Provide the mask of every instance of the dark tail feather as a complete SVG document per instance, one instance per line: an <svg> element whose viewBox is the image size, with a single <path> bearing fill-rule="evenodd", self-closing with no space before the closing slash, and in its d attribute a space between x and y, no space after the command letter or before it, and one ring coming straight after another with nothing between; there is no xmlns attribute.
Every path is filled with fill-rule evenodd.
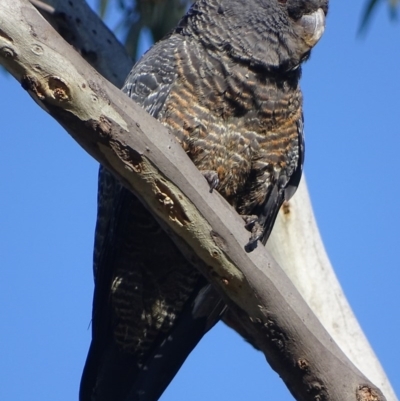
<svg viewBox="0 0 400 401"><path fill-rule="evenodd" d="M92 342L88 355L84 370L82 375L79 398L80 401L122 401L126 399L126 395L129 391L130 385L137 370L137 359L131 354L122 352L115 343L110 344L107 349L99 350Z"/></svg>
<svg viewBox="0 0 400 401"><path fill-rule="evenodd" d="M98 344L92 341L82 377L80 392L80 401L157 401L168 386L190 353L195 347L207 331L211 329L220 319L226 307L224 303L214 289L202 279L202 284L192 301L187 303L175 324L169 333L160 333L159 343L145 358L143 365L138 365L137 357L122 350L111 340L109 344ZM111 334L107 339L113 339Z"/></svg>
<svg viewBox="0 0 400 401"><path fill-rule="evenodd" d="M263 227L263 233L260 241L265 245L270 235L272 230L280 208L284 201L284 191L279 189L275 184L272 189L265 204L261 205L257 211L256 209L254 214L258 215L258 220L259 224Z"/></svg>
<svg viewBox="0 0 400 401"><path fill-rule="evenodd" d="M173 330L152 353L136 377L129 394L125 401L154 401L158 400L178 371L190 353L195 347L206 332L212 328L220 319L226 307L224 303L212 287L209 284L202 288L189 308L184 311Z"/></svg>

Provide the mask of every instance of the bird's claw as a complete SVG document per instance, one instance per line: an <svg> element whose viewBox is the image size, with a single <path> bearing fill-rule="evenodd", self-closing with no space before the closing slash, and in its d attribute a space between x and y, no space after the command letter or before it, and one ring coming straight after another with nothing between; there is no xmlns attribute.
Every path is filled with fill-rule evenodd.
<svg viewBox="0 0 400 401"><path fill-rule="evenodd" d="M212 170L203 170L205 171L201 171L201 172L208 183L210 188L210 191L208 192L212 193L214 189L216 189L219 184L220 181L219 180L217 172Z"/></svg>
<svg viewBox="0 0 400 401"><path fill-rule="evenodd" d="M257 246L258 241L262 238L263 232L263 227L259 224L258 217L254 215L244 215L240 216L242 217L245 223L245 227L251 234L249 241L245 246L245 251L249 253L253 251Z"/></svg>

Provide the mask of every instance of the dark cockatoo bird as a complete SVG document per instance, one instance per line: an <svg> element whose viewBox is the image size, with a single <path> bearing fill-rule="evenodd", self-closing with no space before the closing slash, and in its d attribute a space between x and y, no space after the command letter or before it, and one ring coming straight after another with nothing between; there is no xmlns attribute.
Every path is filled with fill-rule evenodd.
<svg viewBox="0 0 400 401"><path fill-rule="evenodd" d="M328 0L197 0L170 35L154 45L135 65L126 80L123 91L171 131L209 183L244 217L254 216L256 229L248 245L248 251L260 240L265 245L282 203L290 198L299 184L304 156L302 94L299 85L302 63L323 34ZM210 328L220 319L227 306L210 289L210 285L184 257L142 204L105 169L101 167L99 179L98 214L95 241L94 264L95 284L92 327L92 341L82 378L80 401L153 401L159 398L191 351Z"/></svg>

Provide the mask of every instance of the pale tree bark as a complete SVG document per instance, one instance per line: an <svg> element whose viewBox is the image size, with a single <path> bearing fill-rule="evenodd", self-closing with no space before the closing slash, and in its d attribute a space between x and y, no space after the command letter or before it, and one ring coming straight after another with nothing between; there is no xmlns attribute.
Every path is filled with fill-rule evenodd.
<svg viewBox="0 0 400 401"><path fill-rule="evenodd" d="M249 255L242 249L249 237L239 216L216 194L209 194L207 184L169 133L165 129L94 71L53 31L30 5L23 1L2 0L0 7L0 61L22 84L39 104L63 125L67 130L92 156L105 165L131 190L142 200L177 242L180 248L224 296L228 303L242 319L244 328L257 342L272 366L280 374L297 400L327 399L332 400L385 400L378 389L355 368L332 340L287 278L263 247L259 247ZM290 225L286 223L273 235L283 234L290 249L290 238L309 237L304 246L318 243L318 235L309 230L303 232L300 218L300 233L284 234ZM295 252L289 252L281 260L284 265L295 265L294 261L312 264L316 253L298 259ZM296 218L297 201L293 201L285 210ZM395 400L389 392L385 390L389 400ZM317 254L321 255L321 245L317 245ZM368 353L368 347L362 351Z"/></svg>
<svg viewBox="0 0 400 401"><path fill-rule="evenodd" d="M267 248L286 273L316 315L332 337L352 362L382 390L388 400L397 401L395 393L380 363L363 332L351 308L337 279L322 242L313 212L304 176L301 185L287 207L282 209L273 229L272 234L267 244Z"/></svg>

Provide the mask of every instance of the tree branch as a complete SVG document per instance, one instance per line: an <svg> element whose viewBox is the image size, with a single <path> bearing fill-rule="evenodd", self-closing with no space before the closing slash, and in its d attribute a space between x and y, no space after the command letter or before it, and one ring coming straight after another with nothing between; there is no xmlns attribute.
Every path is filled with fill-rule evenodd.
<svg viewBox="0 0 400 401"><path fill-rule="evenodd" d="M113 172L125 185L141 199L174 238L185 254L217 288L242 319L243 327L257 342L273 368L279 373L297 400L386 400L380 391L355 368L326 332L290 281L261 245L249 255L242 250L249 237L239 216L217 193L209 194L207 184L170 133L116 88L106 81L74 52L40 16L30 4L17 0L2 0L0 7L0 62L10 71L41 107L52 115L84 149Z"/></svg>
<svg viewBox="0 0 400 401"><path fill-rule="evenodd" d="M266 247L284 270L313 311L330 334L351 361L369 378L380 387L388 400L398 401L394 391L381 365L363 332L343 292L327 255L316 223L308 193L304 176L301 184L293 198L286 207L282 208Z"/></svg>
<svg viewBox="0 0 400 401"><path fill-rule="evenodd" d="M108 80L116 86L121 87L133 64L122 45L113 34L96 15L84 0L71 0L67 1L63 0L29 0L53 27L82 57Z"/></svg>

